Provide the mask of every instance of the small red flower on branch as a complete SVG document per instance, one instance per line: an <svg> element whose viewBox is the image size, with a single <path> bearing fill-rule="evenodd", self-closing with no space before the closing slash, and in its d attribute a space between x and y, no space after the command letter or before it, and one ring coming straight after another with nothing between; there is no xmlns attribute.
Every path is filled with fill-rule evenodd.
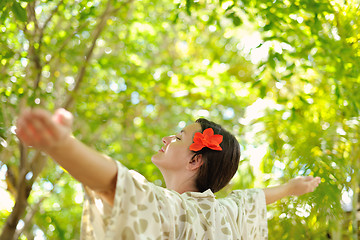
<svg viewBox="0 0 360 240"><path fill-rule="evenodd" d="M197 132L195 134L193 139L194 143L190 145L189 149L193 151L199 151L205 147L207 147L213 150L221 151L222 149L219 144L223 141L223 136L221 135L214 135L214 132L212 128L208 128L203 131L203 133Z"/></svg>

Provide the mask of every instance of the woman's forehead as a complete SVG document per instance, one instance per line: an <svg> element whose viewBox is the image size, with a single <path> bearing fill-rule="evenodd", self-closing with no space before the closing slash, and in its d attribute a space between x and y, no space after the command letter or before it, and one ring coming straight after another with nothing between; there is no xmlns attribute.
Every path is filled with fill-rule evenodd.
<svg viewBox="0 0 360 240"><path fill-rule="evenodd" d="M181 132L185 135L188 135L193 136L196 132L200 132L202 129L201 130L201 126L200 124L195 122L195 123L190 124L185 127Z"/></svg>

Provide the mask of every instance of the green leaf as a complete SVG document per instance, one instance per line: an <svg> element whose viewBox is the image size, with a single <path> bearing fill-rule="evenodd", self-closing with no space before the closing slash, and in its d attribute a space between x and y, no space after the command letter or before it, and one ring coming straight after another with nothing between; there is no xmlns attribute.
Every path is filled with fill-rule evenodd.
<svg viewBox="0 0 360 240"><path fill-rule="evenodd" d="M0 22L4 22L6 18L7 18L9 13L9 9L8 8L4 8L2 13L0 13Z"/></svg>
<svg viewBox="0 0 360 240"><path fill-rule="evenodd" d="M291 78L291 76L295 75L293 74L295 73L291 72L290 73L282 77L283 81L284 80Z"/></svg>
<svg viewBox="0 0 360 240"><path fill-rule="evenodd" d="M346 3L355 1L336 1L339 11L326 1L289 1L180 1L155 1L147 0L127 2L113 1L119 11L110 13L105 29L96 41L94 31L106 7L106 1L88 0L73 4L66 0L59 7L44 32L34 30L34 24L29 25L29 35L19 30L19 23L26 20L24 5L32 0L0 0L0 98L0 134L9 146L5 148L0 140L0 155L6 156L2 164L19 169L19 152L17 142L6 138L13 124L12 120L23 105L43 107L50 110L62 105L70 95L76 101L70 109L77 118L74 134L84 142L145 175L151 181L162 179L160 171L148 159L160 145L162 136L178 131L181 125L191 122L199 110L206 110L211 118L233 131L246 151L266 145L265 157L261 159L259 177L267 179L265 185L279 184L297 175L319 174L325 181L315 192L299 199L285 198L270 207L269 229L274 239L324 239L324 233L333 232L334 228L328 224L329 212L339 219L343 218L340 202L346 178L358 181L354 164L359 157L351 152L359 152L356 145L360 130L358 122L360 97L359 76L359 50L360 18L359 11ZM62 170L49 160L42 174L36 181L41 188L31 193L29 204L36 204L38 197L49 193L43 184L45 179L56 185L56 191L39 205L39 210L29 225L30 234L39 227L49 239L79 239L80 224L70 224L69 219L75 219L79 222L81 206L73 201L77 193L76 182L65 174L59 183L56 177ZM244 157L237 176L228 190L254 187L255 177L250 158ZM257 46L251 58L235 47L244 37L256 33ZM35 8L40 6L44 10L36 13L41 23L60 0L39 0L32 3ZM74 91L73 86L83 65L88 64L81 86ZM297 215L297 209L307 202L312 204L308 217ZM249 114L257 118L240 127L238 120L246 117L251 111L260 111L261 115ZM348 219L338 229L348 239L352 220ZM252 61L257 50L269 51L267 60ZM40 83L36 93L33 88L39 69L34 53L42 67ZM89 62L84 63L90 46L97 41L94 52ZM0 209L0 230L4 225L8 213ZM234 111L233 119L224 119L224 111L230 108ZM336 131L342 127L347 134L340 136ZM207 31L210 25L216 25L216 31ZM141 58L141 64L136 65L132 62ZM61 217L54 209L61 207ZM35 98L41 99L40 104L35 104ZM33 157L33 150L29 149L29 157ZM278 217L286 211L286 218ZM336 39L335 29L341 40ZM35 53L29 44L37 48ZM43 44L38 48L41 37ZM313 200L306 196L316 196ZM222 9L225 4L230 7Z"/></svg>
<svg viewBox="0 0 360 240"><path fill-rule="evenodd" d="M263 29L264 31L268 31L272 29L273 25L271 22L269 24L265 25Z"/></svg>
<svg viewBox="0 0 360 240"><path fill-rule="evenodd" d="M275 58L274 57L270 55L268 61L269 64L272 69L275 69L276 65Z"/></svg>
<svg viewBox="0 0 360 240"><path fill-rule="evenodd" d="M26 22L27 20L26 10L17 2L13 2L12 9L12 10L14 14L17 19L23 22Z"/></svg>
<svg viewBox="0 0 360 240"><path fill-rule="evenodd" d="M186 0L186 11L189 16L191 16L191 12L190 9L192 5L192 0Z"/></svg>
<svg viewBox="0 0 360 240"><path fill-rule="evenodd" d="M266 95L267 91L266 86L262 85L260 88L260 98L264 98Z"/></svg>
<svg viewBox="0 0 360 240"><path fill-rule="evenodd" d="M4 10L3 9L6 5L8 2L8 0L4 0L0 1L0 10Z"/></svg>
<svg viewBox="0 0 360 240"><path fill-rule="evenodd" d="M174 18L172 22L175 24L175 22L176 24L179 18L179 13L177 13Z"/></svg>
<svg viewBox="0 0 360 240"><path fill-rule="evenodd" d="M236 26L240 26L243 22L242 22L241 18L237 17L239 16L234 15L232 19L233 20L233 24Z"/></svg>
<svg viewBox="0 0 360 240"><path fill-rule="evenodd" d="M235 3L234 3L228 7L225 11L226 12L230 10L235 7ZM222 4L220 1L220 6Z"/></svg>

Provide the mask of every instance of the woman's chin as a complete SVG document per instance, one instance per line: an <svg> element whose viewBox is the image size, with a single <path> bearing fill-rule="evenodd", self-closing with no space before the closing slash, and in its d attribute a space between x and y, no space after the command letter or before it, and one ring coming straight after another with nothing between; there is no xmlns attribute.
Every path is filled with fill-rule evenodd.
<svg viewBox="0 0 360 240"><path fill-rule="evenodd" d="M159 153L155 153L157 154L154 154L151 158L152 163L156 165L156 164L159 160Z"/></svg>
<svg viewBox="0 0 360 240"><path fill-rule="evenodd" d="M161 153L156 153L158 154L153 155L151 158L152 163L160 170L162 169L164 164L166 164L166 162L165 162Z"/></svg>

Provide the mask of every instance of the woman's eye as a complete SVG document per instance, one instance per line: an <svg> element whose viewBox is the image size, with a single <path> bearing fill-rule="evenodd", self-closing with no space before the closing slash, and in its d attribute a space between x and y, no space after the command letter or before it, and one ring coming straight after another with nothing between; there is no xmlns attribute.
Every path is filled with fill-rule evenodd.
<svg viewBox="0 0 360 240"><path fill-rule="evenodd" d="M176 136L177 141L178 140L182 140L180 138Z"/></svg>

